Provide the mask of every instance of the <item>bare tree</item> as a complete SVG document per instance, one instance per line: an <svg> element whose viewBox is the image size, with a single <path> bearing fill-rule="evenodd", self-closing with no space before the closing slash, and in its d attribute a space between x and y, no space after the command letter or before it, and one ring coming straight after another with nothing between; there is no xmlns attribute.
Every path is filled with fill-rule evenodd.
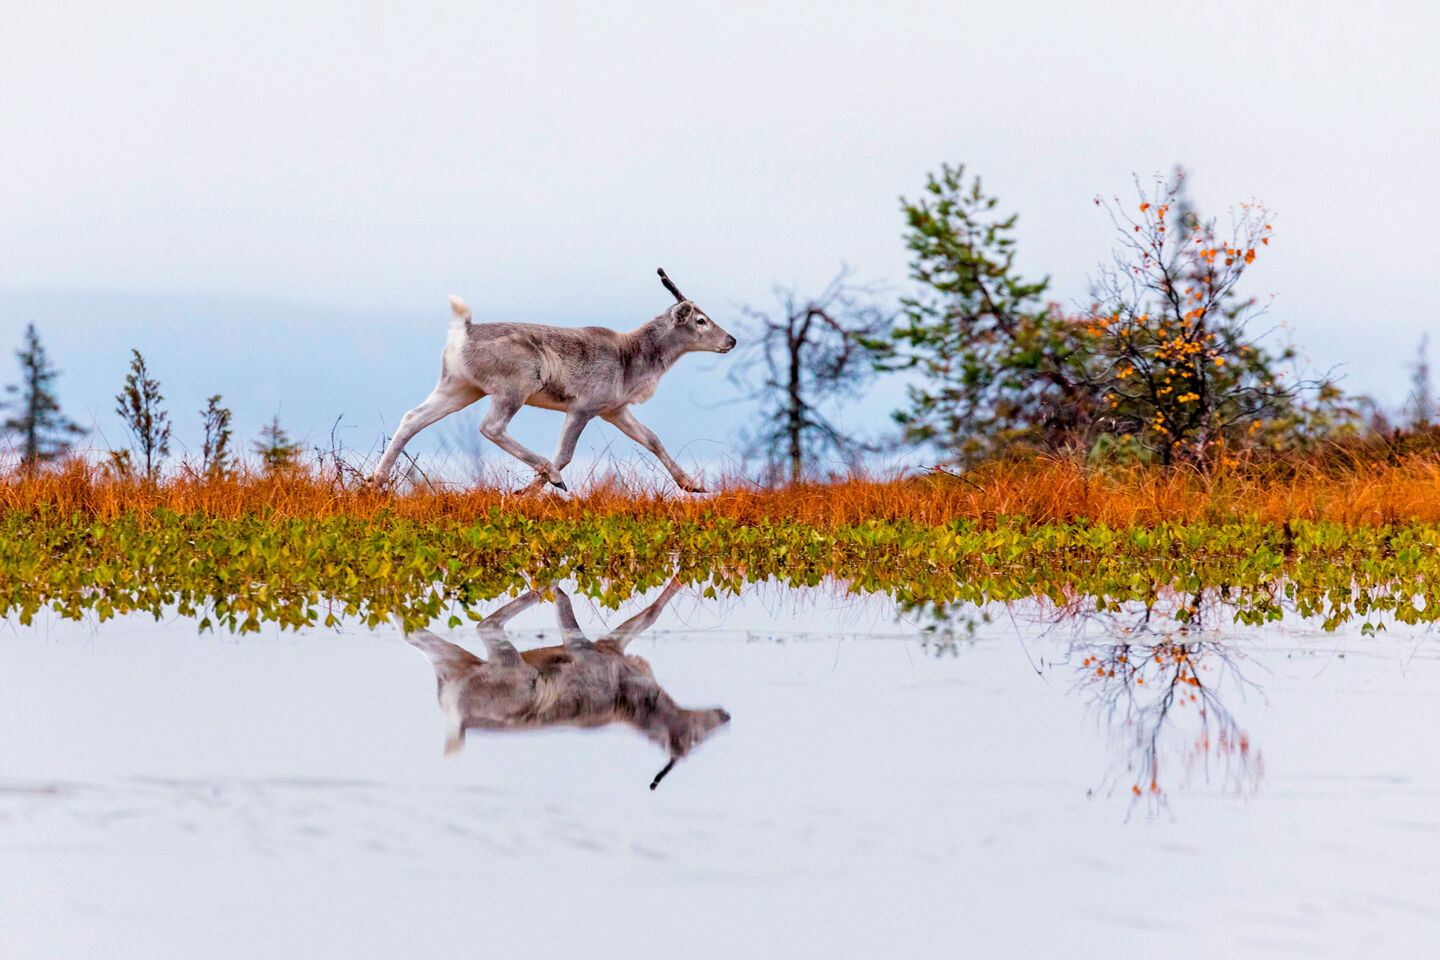
<svg viewBox="0 0 1440 960"><path fill-rule="evenodd" d="M850 270L844 266L816 298L800 298L792 289L776 288L780 311L773 313L746 307L744 311L755 328L746 348L748 354L732 371L730 379L761 407L754 427L743 435L747 455L762 457L767 481L774 482L787 474L790 483L797 483L825 457L835 455L854 467L868 445L827 417L821 407L855 397L875 372L863 340L877 338L887 331L893 319L875 300L876 289L849 282Z"/></svg>

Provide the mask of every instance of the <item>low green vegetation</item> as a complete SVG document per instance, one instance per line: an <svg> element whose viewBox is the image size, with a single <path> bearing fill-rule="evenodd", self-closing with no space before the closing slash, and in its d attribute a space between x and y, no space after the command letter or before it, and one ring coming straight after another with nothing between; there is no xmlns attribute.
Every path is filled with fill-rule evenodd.
<svg viewBox="0 0 1440 960"><path fill-rule="evenodd" d="M1182 621L1262 623L1290 614L1321 617L1327 630L1358 617L1372 629L1382 618L1409 623L1440 619L1440 524L1415 522L1361 527L1317 522L1199 524L1120 528L1085 523L1032 525L1019 518L930 526L900 519L821 528L790 520L737 521L727 517L535 519L495 510L472 521L419 521L390 516L282 519L254 513L228 518L166 511L127 512L112 521L42 509L9 513L0 522L0 613L28 623L43 608L73 619L138 612L196 617L200 627L250 633L266 622L293 629L356 617L374 626L395 611L411 622L447 618L452 626L480 616L488 601L533 586L574 579L580 591L612 606L677 574L708 596L737 593L746 583L765 581L891 595L910 608L1038 600L1060 611L1155 611Z"/></svg>

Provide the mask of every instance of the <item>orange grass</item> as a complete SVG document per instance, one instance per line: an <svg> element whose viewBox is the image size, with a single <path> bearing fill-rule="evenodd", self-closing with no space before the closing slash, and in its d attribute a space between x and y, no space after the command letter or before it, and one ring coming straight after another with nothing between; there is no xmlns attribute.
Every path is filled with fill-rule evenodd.
<svg viewBox="0 0 1440 960"><path fill-rule="evenodd" d="M399 494L375 494L356 481L342 481L308 468L272 475L245 473L217 481L182 475L151 485L78 462L32 476L0 476L0 508L6 511L73 510L102 521L127 511L171 510L229 517L268 511L278 519L341 514L363 518L385 515L423 521L476 518L495 508L527 517L559 519L586 515L701 520L720 516L742 522L784 518L824 528L874 519L939 524L962 518L986 523L1004 515L1028 517L1033 524L1085 519L1114 526L1151 525L1161 522L1221 522L1253 518L1266 521L1305 519L1369 525L1407 520L1440 521L1440 456L1429 453L1339 465L1302 461L1245 463L1204 473L1190 468L1122 467L1086 468L1064 459L1033 458L995 463L958 475L938 471L910 478L857 478L765 490L741 480L725 480L714 495L692 496L611 476L592 478L577 495L526 496L494 487L419 487Z"/></svg>

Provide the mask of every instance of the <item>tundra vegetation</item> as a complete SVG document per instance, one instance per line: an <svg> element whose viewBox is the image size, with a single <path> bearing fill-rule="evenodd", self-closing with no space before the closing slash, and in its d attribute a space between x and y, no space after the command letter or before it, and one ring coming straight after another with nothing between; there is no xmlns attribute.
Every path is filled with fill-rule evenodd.
<svg viewBox="0 0 1440 960"><path fill-rule="evenodd" d="M374 624L393 612L416 624L433 617L473 618L482 602L573 577L580 591L610 606L673 575L712 594L770 578L801 587L832 583L852 592L886 592L913 606L1036 600L1062 608L1156 610L1183 622L1216 608L1249 623L1279 618L1286 609L1323 616L1327 625L1383 614L1408 622L1440 618L1440 500L1440 458L1425 454L1376 460L1363 472L1347 464L1280 471L1240 467L1164 472L1140 466L1097 475L1084 466L1053 460L996 464L963 480L943 473L886 482L858 480L766 490L733 489L693 502L612 483L568 499L522 499L487 489L386 495L307 472L240 474L216 480L178 476L158 486L74 464L61 472L14 478L0 488L0 611L28 620L44 606L68 617L134 611L193 614L205 625L249 632L268 620L293 628L357 615Z"/></svg>
<svg viewBox="0 0 1440 960"><path fill-rule="evenodd" d="M751 310L749 356L734 378L759 412L746 441L761 466L759 481L735 474L700 498L602 473L571 494L531 496L490 483L444 484L410 462L409 481L380 489L338 448L309 450L272 420L247 458L232 451L231 413L214 395L201 413L206 438L198 460L167 469L171 429L158 385L136 351L116 407L133 440L107 467L68 452L77 429L60 415L52 370L32 329L21 352L22 374L5 426L16 454L0 483L0 612L28 622L43 608L67 617L182 613L208 628L241 631L399 617L405 625L478 620L488 601L566 582L608 606L673 578L714 596L760 580L892 595L907 607L946 611L958 604L1033 602L1063 615L1108 614L1180 623L1267 622L1291 613L1319 617L1327 628L1358 617L1367 627L1440 619L1440 438L1424 345L1413 368L1414 395L1395 424L1324 377L1300 377L1293 352L1254 329L1266 311L1240 284L1275 240L1271 216L1260 205L1240 205L1225 228L1195 211L1180 173L1141 191L1133 202L1096 201L1118 241L1083 303L1070 311L1047 299L1048 280L1023 278L1016 269L1017 220L960 167L942 167L915 201L902 201L913 284L895 307L845 272L815 295L781 290L777 311ZM856 436L844 415L873 379L897 370L907 386L894 438ZM888 448L931 464L908 474L865 474L861 454Z"/></svg>

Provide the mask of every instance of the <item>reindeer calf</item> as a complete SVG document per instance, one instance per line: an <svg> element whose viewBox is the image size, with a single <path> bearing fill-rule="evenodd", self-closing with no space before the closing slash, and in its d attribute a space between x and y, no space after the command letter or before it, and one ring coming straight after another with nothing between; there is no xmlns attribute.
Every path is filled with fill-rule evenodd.
<svg viewBox="0 0 1440 960"><path fill-rule="evenodd" d="M738 342L682 295L661 269L658 276L678 302L653 320L628 333L597 327L569 328L520 323L473 323L469 309L459 297L450 297L454 317L442 355L442 374L427 400L404 415L373 476L375 486L382 485L408 440L425 427L489 394L493 400L480 428L483 435L534 469L538 476L527 489L537 490L547 481L563 491L562 469L571 461L580 432L596 416L609 422L656 455L683 490L704 493L703 482L686 474L652 431L641 423L628 407L651 398L662 375L685 353L700 351L727 353ZM566 412L567 416L555 454L549 461L514 440L505 427L524 404Z"/></svg>
<svg viewBox="0 0 1440 960"><path fill-rule="evenodd" d="M446 725L446 754L460 750L468 729L510 730L565 725L591 728L619 721L633 727L669 752L670 760L650 784L653 790L675 763L731 718L723 708L696 710L682 708L658 685L646 660L623 653L632 637L654 624L660 612L680 588L678 577L668 585L658 600L596 642L588 641L580 632L568 595L554 588L563 645L519 652L504 633L505 622L541 598L533 589L486 617L477 627L486 648L486 661L424 629L406 632L399 618L394 618L408 642L420 649L431 662L436 674L438 697Z"/></svg>

